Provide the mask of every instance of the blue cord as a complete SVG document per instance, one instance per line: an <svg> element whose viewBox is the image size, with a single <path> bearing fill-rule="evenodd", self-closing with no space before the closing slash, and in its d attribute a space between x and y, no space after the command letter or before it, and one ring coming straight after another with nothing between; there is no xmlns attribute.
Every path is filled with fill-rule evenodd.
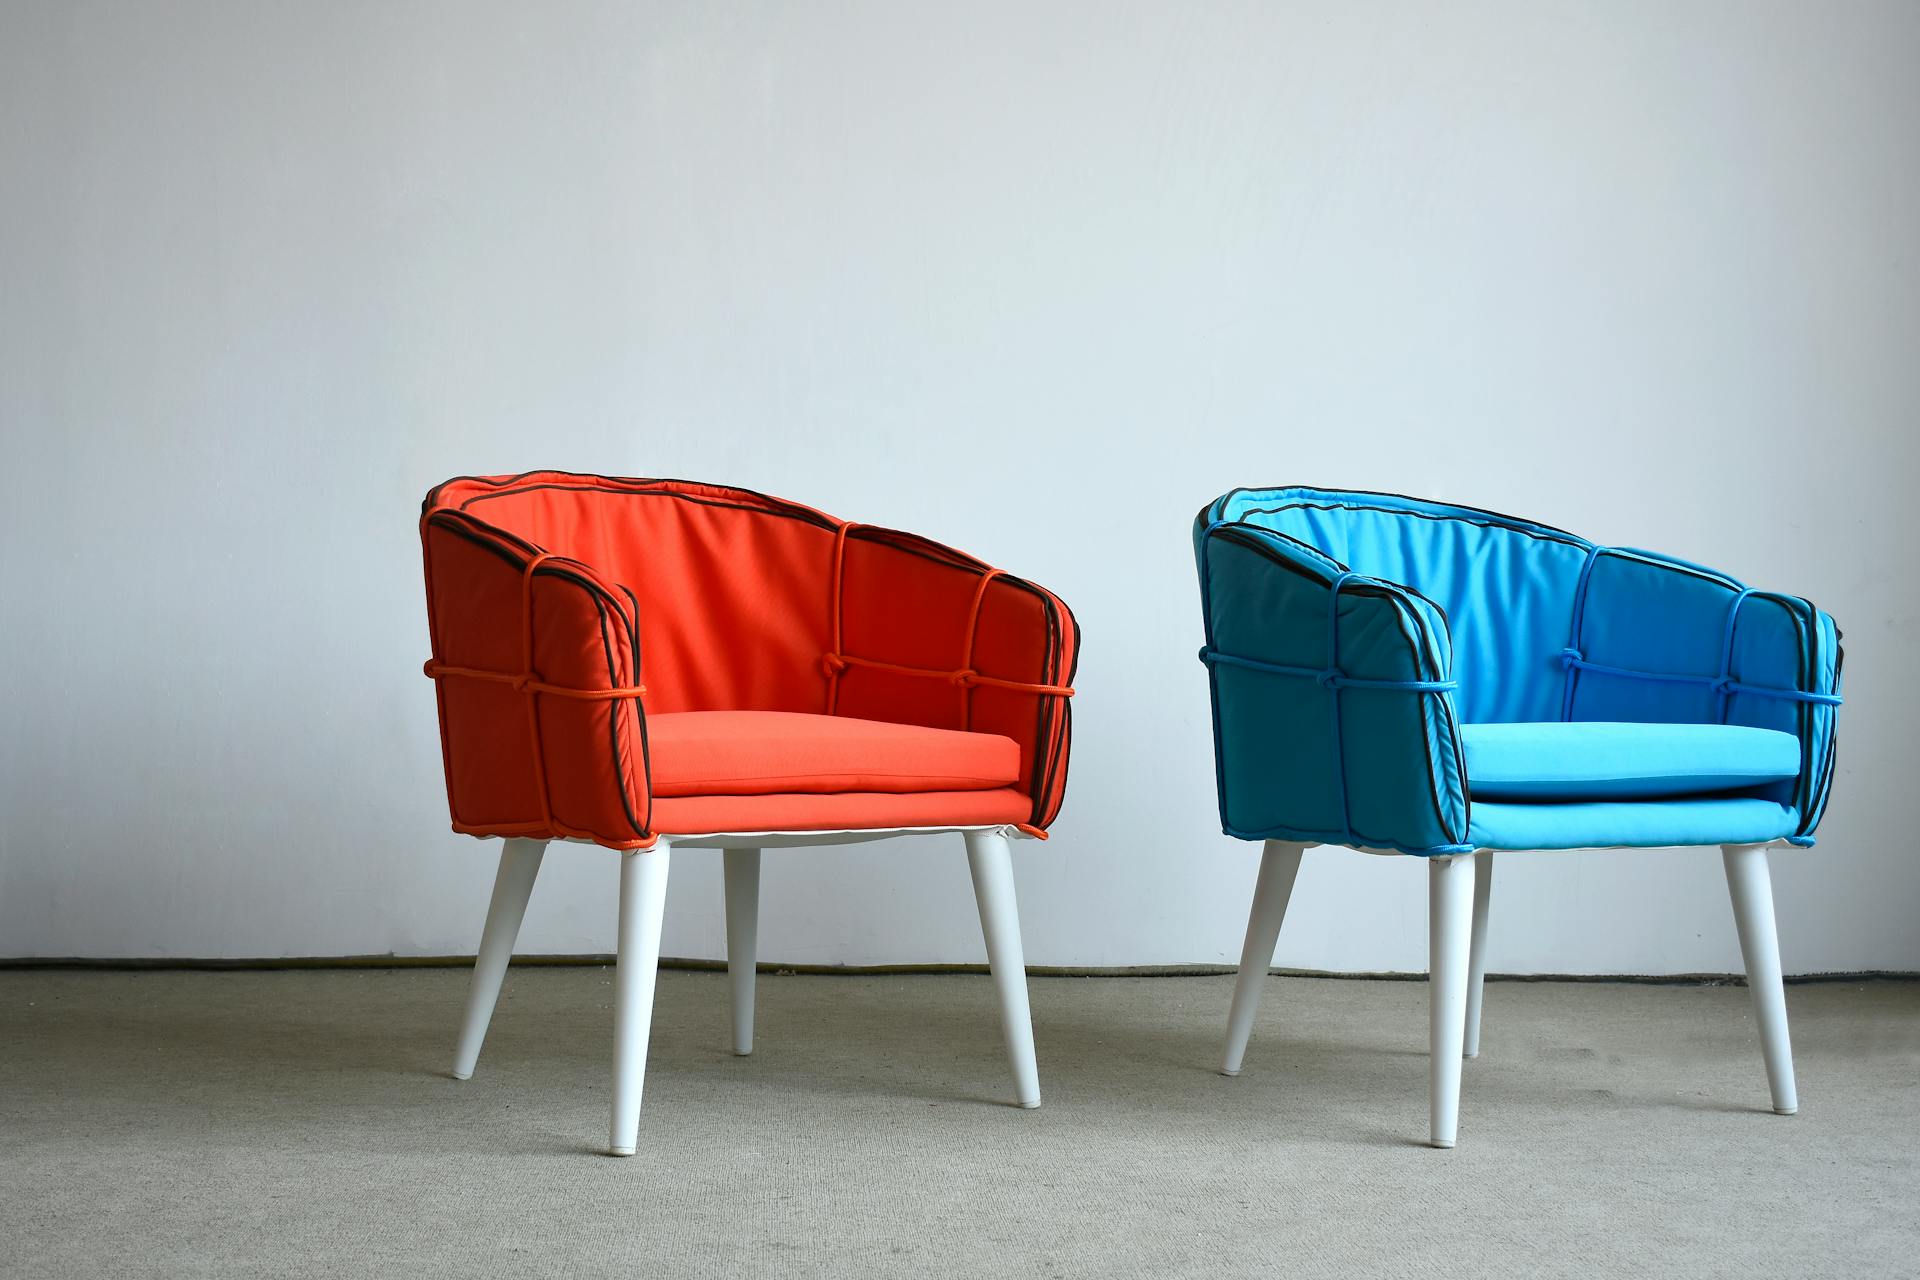
<svg viewBox="0 0 1920 1280"><path fill-rule="evenodd" d="M1568 667L1619 677L1657 682L1705 685L1723 697L1736 693L1830 706L1842 706L1843 699L1838 695L1743 683L1725 675L1705 675L1650 672L1611 666L1587 661L1579 650L1570 647L1562 650L1561 659Z"/></svg>

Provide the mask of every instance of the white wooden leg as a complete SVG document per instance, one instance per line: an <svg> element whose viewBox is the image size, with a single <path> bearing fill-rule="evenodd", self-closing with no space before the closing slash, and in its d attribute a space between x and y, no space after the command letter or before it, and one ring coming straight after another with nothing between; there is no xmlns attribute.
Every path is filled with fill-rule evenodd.
<svg viewBox="0 0 1920 1280"><path fill-rule="evenodd" d="M545 841L511 838L505 841L471 981L452 1073L457 1080L468 1080L474 1071L546 846Z"/></svg>
<svg viewBox="0 0 1920 1280"><path fill-rule="evenodd" d="M1226 1045L1221 1072L1229 1077L1238 1075L1297 874L1306 845L1269 839L1265 845L1258 875L1229 1015Z"/></svg>
<svg viewBox="0 0 1920 1280"><path fill-rule="evenodd" d="M1005 1044L1014 1075L1018 1105L1024 1108L1038 1108L1041 1100L1028 997L1024 960L1009 842L999 831L965 833L968 859L991 970L999 1001Z"/></svg>
<svg viewBox="0 0 1920 1280"><path fill-rule="evenodd" d="M1766 846L1724 846L1723 851L1725 871L1763 1052L1774 1111L1788 1116L1797 1112L1797 1096Z"/></svg>
<svg viewBox="0 0 1920 1280"><path fill-rule="evenodd" d="M615 1061L610 1154L633 1155L636 1149L647 1052L660 949L670 854L668 842L662 839L652 850L623 852L621 859L615 1022Z"/></svg>
<svg viewBox="0 0 1920 1280"><path fill-rule="evenodd" d="M1461 1059L1474 892L1475 867L1472 855L1429 858L1430 1030L1430 1144L1439 1149L1455 1147L1462 1064Z"/></svg>
<svg viewBox="0 0 1920 1280"><path fill-rule="evenodd" d="M1492 850L1480 850L1473 855L1475 862L1472 920L1463 1048L1463 1056L1471 1060L1479 1055L1483 989L1486 967L1486 940L1494 855Z"/></svg>
<svg viewBox="0 0 1920 1280"><path fill-rule="evenodd" d="M727 848L722 855L725 892L726 948L734 1054L745 1056L752 1052L756 980L758 911L761 850L754 848Z"/></svg>

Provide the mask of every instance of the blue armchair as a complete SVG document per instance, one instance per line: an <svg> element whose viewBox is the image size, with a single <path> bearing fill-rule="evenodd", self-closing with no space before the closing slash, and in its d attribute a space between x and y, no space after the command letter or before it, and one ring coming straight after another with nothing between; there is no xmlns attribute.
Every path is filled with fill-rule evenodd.
<svg viewBox="0 0 1920 1280"><path fill-rule="evenodd" d="M1195 523L1222 827L1229 835L1266 842L1233 1003L1223 1073L1237 1075L1303 849L1315 843L1426 857L1430 867L1431 1144L1451 1148L1456 1138L1461 1056L1476 1057L1493 850L1720 844L1776 1112L1797 1110L1766 850L1773 843L1811 845L1832 783L1842 654L1834 621L1802 598L1754 590L1717 571L1649 552L1599 546L1562 530L1482 510L1383 494L1290 487L1233 491L1203 508Z"/></svg>

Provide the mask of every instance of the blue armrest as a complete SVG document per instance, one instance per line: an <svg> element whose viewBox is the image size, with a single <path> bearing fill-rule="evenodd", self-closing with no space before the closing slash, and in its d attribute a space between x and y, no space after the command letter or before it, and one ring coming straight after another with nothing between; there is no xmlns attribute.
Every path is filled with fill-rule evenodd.
<svg viewBox="0 0 1920 1280"><path fill-rule="evenodd" d="M1801 776L1772 789L1769 797L1798 810L1795 843L1809 844L1824 812L1833 774L1843 654L1834 620L1802 598L1749 589L1725 574L1665 556L1630 549L1596 548L1588 560L1576 598L1567 665L1564 716L1567 720L1741 724L1793 732L1802 745Z"/></svg>
<svg viewBox="0 0 1920 1280"><path fill-rule="evenodd" d="M1439 607L1407 586L1353 573L1346 566L1292 537L1250 524L1210 521L1204 512L1195 527L1213 710L1222 825L1233 836L1361 845L1427 855L1465 851L1469 817L1446 619Z"/></svg>

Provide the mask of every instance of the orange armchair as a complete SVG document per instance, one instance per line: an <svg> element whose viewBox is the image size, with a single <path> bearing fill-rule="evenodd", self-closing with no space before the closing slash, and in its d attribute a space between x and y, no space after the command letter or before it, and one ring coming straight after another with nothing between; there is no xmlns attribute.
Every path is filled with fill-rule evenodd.
<svg viewBox="0 0 1920 1280"><path fill-rule="evenodd" d="M915 535L850 523L752 491L686 482L538 472L512 477L456 478L428 493L421 522L430 630L449 806L455 831L506 838L453 1073L471 1075L547 841L585 840L622 852L612 1151L634 1152L671 846L724 848L734 1050L751 1052L759 849L934 830L964 833L1021 1106L1039 1103L1007 836L1043 836L1064 795L1078 632L1070 610L1052 593Z"/></svg>

